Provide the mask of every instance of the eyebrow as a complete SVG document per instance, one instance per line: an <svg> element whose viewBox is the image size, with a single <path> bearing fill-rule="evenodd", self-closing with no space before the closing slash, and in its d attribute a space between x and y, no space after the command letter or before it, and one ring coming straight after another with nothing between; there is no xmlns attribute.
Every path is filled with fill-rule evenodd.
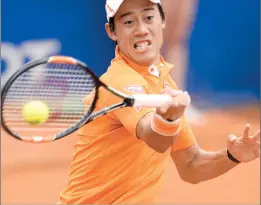
<svg viewBox="0 0 261 205"><path fill-rule="evenodd" d="M125 13L121 15L120 14L120 19L133 13L134 12L128 12L126 13ZM142 10L142 12L155 10L155 8L151 7L150 8L146 8Z"/></svg>

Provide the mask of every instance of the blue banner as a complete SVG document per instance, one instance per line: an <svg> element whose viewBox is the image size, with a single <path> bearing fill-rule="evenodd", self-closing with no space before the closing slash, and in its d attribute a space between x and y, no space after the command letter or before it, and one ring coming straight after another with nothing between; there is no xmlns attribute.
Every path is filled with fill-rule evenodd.
<svg viewBox="0 0 261 205"><path fill-rule="evenodd" d="M190 92L203 96L209 96L212 100L215 98L230 99L234 103L240 100L251 98L260 99L260 0L200 0L195 24L190 43L190 63L188 75L188 84Z"/></svg>
<svg viewBox="0 0 261 205"><path fill-rule="evenodd" d="M101 75L107 68L114 55L114 44L107 36L104 26L106 22L105 11L105 0L92 1L88 0L57 0L53 1L49 0L42 1L28 0L2 0L2 7L1 77L2 86L10 76L27 61L56 54L73 56L85 62L94 69L97 75ZM260 0L200 0L193 32L191 37L189 67L187 75L188 89L191 94L202 96L213 99L228 92L230 97L241 95L250 95L260 99L260 22L259 18L260 10Z"/></svg>
<svg viewBox="0 0 261 205"><path fill-rule="evenodd" d="M2 53L1 64L1 76L2 84L6 81L11 74L29 60L35 59L57 54L72 56L86 62L89 66L93 68L97 75L102 74L107 68L111 60L114 56L114 51L113 42L109 40L105 31L104 26L106 21L104 9L104 5L105 1L98 1L76 0L72 2L71 0L57 0L53 1L49 0L42 1L28 0L19 1L15 0L2 0L2 36L1 49Z"/></svg>

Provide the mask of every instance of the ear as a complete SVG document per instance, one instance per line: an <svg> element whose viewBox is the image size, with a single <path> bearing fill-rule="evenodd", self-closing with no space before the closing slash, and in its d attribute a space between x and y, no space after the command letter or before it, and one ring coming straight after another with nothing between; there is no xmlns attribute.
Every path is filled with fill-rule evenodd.
<svg viewBox="0 0 261 205"><path fill-rule="evenodd" d="M110 38L114 41L117 41L118 40L116 35L114 30L113 32L110 28L109 23L106 23L105 25L105 29L107 34L109 37Z"/></svg>
<svg viewBox="0 0 261 205"><path fill-rule="evenodd" d="M162 23L162 28L163 30L166 26L166 18Z"/></svg>

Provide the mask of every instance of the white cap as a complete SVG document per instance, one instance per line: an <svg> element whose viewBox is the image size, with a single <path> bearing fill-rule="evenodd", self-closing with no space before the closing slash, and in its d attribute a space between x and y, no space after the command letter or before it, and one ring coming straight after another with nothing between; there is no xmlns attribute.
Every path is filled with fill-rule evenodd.
<svg viewBox="0 0 261 205"><path fill-rule="evenodd" d="M116 13L119 8L123 2L125 0L106 0L106 4L105 6L107 17L108 22L109 20L109 18L113 17ZM156 3L161 3L161 0L150 0L151 2Z"/></svg>

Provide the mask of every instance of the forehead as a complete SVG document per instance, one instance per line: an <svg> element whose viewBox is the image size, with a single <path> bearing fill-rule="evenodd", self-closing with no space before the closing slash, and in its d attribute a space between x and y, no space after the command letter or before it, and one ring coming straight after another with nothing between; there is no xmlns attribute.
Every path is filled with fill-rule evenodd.
<svg viewBox="0 0 261 205"><path fill-rule="evenodd" d="M117 18L118 18L123 15L127 13L131 13L135 14L136 13L140 13L146 10L147 9L152 9L150 8L156 9L156 4L151 2L152 1L146 0L124 0L122 4L118 10L115 16Z"/></svg>

